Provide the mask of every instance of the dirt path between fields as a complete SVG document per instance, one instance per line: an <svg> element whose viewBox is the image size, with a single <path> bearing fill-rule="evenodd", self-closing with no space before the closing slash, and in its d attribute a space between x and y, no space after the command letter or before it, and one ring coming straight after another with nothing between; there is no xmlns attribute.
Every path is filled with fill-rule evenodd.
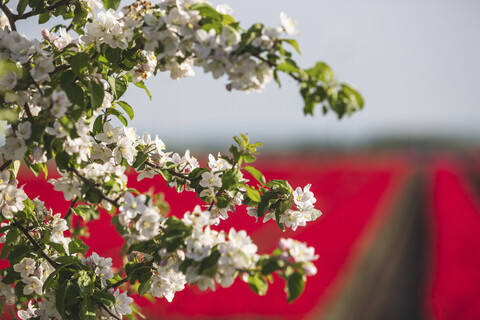
<svg viewBox="0 0 480 320"><path fill-rule="evenodd" d="M428 235L426 218L427 206L426 184L424 175L416 174L412 178L389 215L386 221L363 258L358 264L354 273L346 282L342 291L324 310L318 319L327 320L407 320L425 319L421 305L425 275L425 262L427 258L427 243Z"/></svg>

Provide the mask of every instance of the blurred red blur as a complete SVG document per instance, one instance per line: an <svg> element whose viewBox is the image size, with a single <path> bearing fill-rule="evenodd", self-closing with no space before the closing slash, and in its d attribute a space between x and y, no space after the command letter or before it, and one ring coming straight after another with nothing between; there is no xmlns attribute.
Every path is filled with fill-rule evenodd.
<svg viewBox="0 0 480 320"><path fill-rule="evenodd" d="M283 280L277 278L264 297L257 296L239 278L231 288L203 292L194 286L176 294L171 304L162 298L153 303L143 299L136 300L143 307L148 319L216 318L345 319L337 310L351 308L354 319L407 319L402 314L407 314L439 320L458 319L480 319L480 204L475 186L480 169L476 161L464 161L456 157L442 156L420 160L415 156L395 152L378 154L357 152L335 155L323 153L300 157L290 156L263 156L256 166L269 179L287 179L294 188L310 183L317 198L317 207L324 213L319 219L296 231L281 232L275 223L258 223L241 208L219 226L223 231L233 227L247 230L259 247L259 253L272 251L281 237L292 237L313 246L320 257L316 262L318 274L308 279L305 292L292 304L287 304L283 287ZM109 216L103 212L100 220L89 223L90 238L85 239L92 252L111 257L118 268L122 261L120 255L123 240L110 225ZM191 193L178 194L160 179L137 181L134 172L129 177L129 185L145 192L151 188L165 193L165 199L171 204L171 214L181 216L201 202ZM55 191L51 185L23 169L18 177L29 197L37 196L57 212L66 212L69 204L64 201L63 194ZM405 234L411 230L417 230L415 241L405 242L396 238L396 234ZM408 289L400 298L397 291L398 283L409 283ZM416 219L406 218L418 215L424 220L426 224L418 224ZM395 245L383 255L380 246ZM402 269L402 262L412 266L409 273ZM391 306L404 306L408 311L395 311ZM373 299L383 299L381 303L364 304ZM0 260L2 269L7 263ZM51 171L49 178L57 175ZM406 249L394 249L403 245ZM9 319L7 314L1 319Z"/></svg>

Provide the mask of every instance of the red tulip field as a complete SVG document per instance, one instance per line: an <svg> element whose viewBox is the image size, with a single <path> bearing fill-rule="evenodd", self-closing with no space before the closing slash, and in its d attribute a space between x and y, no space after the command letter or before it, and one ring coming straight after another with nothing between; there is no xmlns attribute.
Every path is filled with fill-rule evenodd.
<svg viewBox="0 0 480 320"><path fill-rule="evenodd" d="M338 154L314 153L296 157L292 155L261 156L255 166L264 173L267 179L287 179L294 188L312 183L311 189L317 198L316 207L324 213L319 219L294 231L282 232L274 222L262 223L247 215L244 209L238 210L217 227L226 231L233 227L247 230L259 248L259 253L272 252L281 237L292 237L314 247L320 258L314 262L319 273L307 279L305 291L297 300L288 305L285 295L283 279L275 278L265 296L256 296L240 278L230 288L202 291L193 286L177 293L171 303L161 298L152 302L144 298L136 299L148 319L369 319L410 319L461 320L480 319L480 187L480 157L469 153L463 156L435 154L421 157L415 153L354 152ZM89 237L85 240L91 251L113 259L114 266L120 267L123 240L110 225L110 215L102 212L101 219L88 224ZM193 193L185 192L178 194L160 179L143 179L140 183L132 173L128 184L146 192L151 188L165 193L165 200L171 205L170 213L180 217L200 203ZM66 212L70 204L41 176L37 178L24 169L19 175L20 185L25 184L24 190L32 198L37 195L57 212ZM57 176L52 169L48 178ZM11 319L7 313L2 319Z"/></svg>

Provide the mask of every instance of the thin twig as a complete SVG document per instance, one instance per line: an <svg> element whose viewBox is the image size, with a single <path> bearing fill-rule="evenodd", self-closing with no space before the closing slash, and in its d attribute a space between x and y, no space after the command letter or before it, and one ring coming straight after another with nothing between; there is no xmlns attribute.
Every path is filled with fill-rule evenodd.
<svg viewBox="0 0 480 320"><path fill-rule="evenodd" d="M12 162L12 160L7 160L7 161L3 163L0 167L0 172L4 171Z"/></svg>
<svg viewBox="0 0 480 320"><path fill-rule="evenodd" d="M103 303L99 302L98 303L100 306L102 308L109 313L109 315L113 317L118 320L121 320L121 318L120 318L110 311Z"/></svg>
<svg viewBox="0 0 480 320"><path fill-rule="evenodd" d="M75 196L73 199L67 212L63 219L66 220L70 217L73 211L73 208L76 203L78 199L79 198Z"/></svg>
<svg viewBox="0 0 480 320"><path fill-rule="evenodd" d="M25 102L24 106L25 112L26 113L28 118L33 125L34 119L30 109L27 102L26 104Z"/></svg>
<svg viewBox="0 0 480 320"><path fill-rule="evenodd" d="M112 284L105 289L107 290L111 288L115 289L116 288L123 284L124 282L125 284L128 280L128 278L123 278L123 279L113 284Z"/></svg>
<svg viewBox="0 0 480 320"><path fill-rule="evenodd" d="M27 238L34 247L34 248L38 250L42 256L44 258L48 261L50 265L56 269L58 268L58 264L54 261L45 253L37 242L33 238L29 233L27 229L26 229L14 218L13 217L14 225L14 226L18 228Z"/></svg>
<svg viewBox="0 0 480 320"><path fill-rule="evenodd" d="M277 65L276 64L271 62L257 54L254 54L253 56L266 63L270 66L273 67L277 67ZM297 76L292 73L286 73L289 75L294 79L300 82L302 81L304 81Z"/></svg>
<svg viewBox="0 0 480 320"><path fill-rule="evenodd" d="M97 186L91 181L84 177L73 167L71 167L70 170L76 174L80 179L92 189L94 189L98 193L101 200L104 200L108 202L117 208L121 207L120 206L118 203L118 200L113 200L104 195L103 192L97 188Z"/></svg>
<svg viewBox="0 0 480 320"><path fill-rule="evenodd" d="M177 177L182 178L187 180L191 180L188 177L188 175L184 175L176 172L176 171L169 169L164 169L158 166L153 163L147 161L144 163L152 168L159 170L166 170L171 174Z"/></svg>

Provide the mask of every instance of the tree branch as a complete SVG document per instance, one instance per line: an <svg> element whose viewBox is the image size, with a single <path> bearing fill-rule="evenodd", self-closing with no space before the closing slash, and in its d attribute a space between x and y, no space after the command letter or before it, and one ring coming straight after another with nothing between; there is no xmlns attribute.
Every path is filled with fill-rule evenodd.
<svg viewBox="0 0 480 320"><path fill-rule="evenodd" d="M47 12L51 11L59 7L64 5L68 5L71 2L73 2L73 0L62 0L55 4L47 7L40 10L33 10L29 12L25 13L21 15L13 15L15 21L24 19Z"/></svg>
<svg viewBox="0 0 480 320"><path fill-rule="evenodd" d="M7 160L7 161L3 163L0 167L0 172L4 171L12 162L12 160Z"/></svg>
<svg viewBox="0 0 480 320"><path fill-rule="evenodd" d="M0 9L4 12L7 17L9 21L10 27L12 31L17 31L16 27L15 22L16 21L15 16L10 10L7 6L6 4L0 4Z"/></svg>
<svg viewBox="0 0 480 320"><path fill-rule="evenodd" d="M50 258L42 249L38 243L33 238L29 233L27 229L26 229L14 218L13 217L14 225L14 226L18 228L27 238L34 247L34 248L38 250L42 256L44 258L48 261L50 265L56 269L58 268L58 263L57 263Z"/></svg>

